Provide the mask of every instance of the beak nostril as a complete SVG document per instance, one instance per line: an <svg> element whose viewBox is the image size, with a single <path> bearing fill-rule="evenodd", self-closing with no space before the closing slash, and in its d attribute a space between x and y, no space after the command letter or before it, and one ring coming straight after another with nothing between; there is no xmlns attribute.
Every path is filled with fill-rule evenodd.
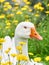
<svg viewBox="0 0 49 65"><path fill-rule="evenodd" d="M37 35L36 32L35 35Z"/></svg>

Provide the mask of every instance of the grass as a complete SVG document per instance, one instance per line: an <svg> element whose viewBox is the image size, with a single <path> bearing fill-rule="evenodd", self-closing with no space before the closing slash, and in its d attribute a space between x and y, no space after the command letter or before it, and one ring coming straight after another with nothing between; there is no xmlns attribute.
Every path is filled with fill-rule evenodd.
<svg viewBox="0 0 49 65"><path fill-rule="evenodd" d="M31 39L27 40L29 41L28 48L30 53L31 51L34 55L35 56L30 56L30 58L39 57L43 58L42 59L42 62L46 64L44 65L49 65L49 61L47 61L45 60L46 56L49 56L49 6L48 7L46 2L45 6L46 4L46 8L47 10L44 9L44 6L43 8L41 3L34 4L37 5L38 5L39 8L41 7L41 9L40 9L36 8L38 9L34 8L36 9L31 9L29 5L28 4L24 5L26 6L20 7L18 3L15 2L14 6L13 4L14 7L11 6L10 3L5 1L6 2L2 2L2 4L0 1L0 38L2 38L3 36L3 38L7 35L11 36L12 38L14 35L15 27L18 26L16 25L20 23L18 22L24 21L28 21L26 22L30 21L35 24L36 28L39 33L43 38L43 40L41 41L35 39ZM47 12L48 10L48 13L45 12ZM8 3L10 4L7 4Z"/></svg>

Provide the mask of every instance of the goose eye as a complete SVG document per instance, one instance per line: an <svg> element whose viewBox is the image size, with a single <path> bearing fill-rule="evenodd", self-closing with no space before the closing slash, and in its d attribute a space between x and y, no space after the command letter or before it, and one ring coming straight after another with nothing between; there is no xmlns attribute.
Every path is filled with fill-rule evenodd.
<svg viewBox="0 0 49 65"><path fill-rule="evenodd" d="M25 29L28 29L26 28L28 27L24 26Z"/></svg>

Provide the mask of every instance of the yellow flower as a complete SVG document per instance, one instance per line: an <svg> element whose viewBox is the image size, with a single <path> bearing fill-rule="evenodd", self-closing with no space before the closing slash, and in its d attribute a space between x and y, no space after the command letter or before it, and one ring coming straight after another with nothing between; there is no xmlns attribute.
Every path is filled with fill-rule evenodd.
<svg viewBox="0 0 49 65"><path fill-rule="evenodd" d="M18 20L15 20L12 22L17 23L18 23Z"/></svg>
<svg viewBox="0 0 49 65"><path fill-rule="evenodd" d="M40 2L37 4L40 6L43 4Z"/></svg>
<svg viewBox="0 0 49 65"><path fill-rule="evenodd" d="M28 61L30 59L28 57L22 54L18 54L16 57L17 60L20 61Z"/></svg>
<svg viewBox="0 0 49 65"><path fill-rule="evenodd" d="M22 50L22 46L16 46L16 49L20 51Z"/></svg>
<svg viewBox="0 0 49 65"><path fill-rule="evenodd" d="M3 3L6 5L7 5L11 4L8 2Z"/></svg>
<svg viewBox="0 0 49 65"><path fill-rule="evenodd" d="M5 29L7 29L11 28L11 26L6 26Z"/></svg>
<svg viewBox="0 0 49 65"><path fill-rule="evenodd" d="M24 0L22 1L26 3L28 1L29 0Z"/></svg>
<svg viewBox="0 0 49 65"><path fill-rule="evenodd" d="M49 4L46 5L49 6Z"/></svg>
<svg viewBox="0 0 49 65"><path fill-rule="evenodd" d="M16 6L20 5L18 4L20 3L15 3Z"/></svg>
<svg viewBox="0 0 49 65"><path fill-rule="evenodd" d="M45 60L48 61L49 61L49 56L46 56Z"/></svg>
<svg viewBox="0 0 49 65"><path fill-rule="evenodd" d="M30 22L29 19L26 19L25 22Z"/></svg>
<svg viewBox="0 0 49 65"><path fill-rule="evenodd" d="M9 49L5 50L5 53L8 54L10 52L11 48L7 48Z"/></svg>
<svg viewBox="0 0 49 65"><path fill-rule="evenodd" d="M34 9L38 9L36 8L39 7L39 5L35 4L34 7Z"/></svg>
<svg viewBox="0 0 49 65"><path fill-rule="evenodd" d="M0 19L5 18L5 16L6 15L2 14L0 15Z"/></svg>
<svg viewBox="0 0 49 65"><path fill-rule="evenodd" d="M27 5L31 4L31 2L27 1L26 3Z"/></svg>
<svg viewBox="0 0 49 65"><path fill-rule="evenodd" d="M9 20L6 20L5 22L6 24L5 29L11 28L11 24Z"/></svg>
<svg viewBox="0 0 49 65"><path fill-rule="evenodd" d="M16 12L16 14L23 14L21 13L23 12L20 11Z"/></svg>
<svg viewBox="0 0 49 65"><path fill-rule="evenodd" d="M9 22L5 24L8 26L10 26L12 24Z"/></svg>
<svg viewBox="0 0 49 65"><path fill-rule="evenodd" d="M35 55L33 53L29 52L28 54L31 55Z"/></svg>
<svg viewBox="0 0 49 65"><path fill-rule="evenodd" d="M12 62L7 61L6 64L7 65L12 65Z"/></svg>
<svg viewBox="0 0 49 65"><path fill-rule="evenodd" d="M35 14L36 17L39 17L39 14Z"/></svg>
<svg viewBox="0 0 49 65"><path fill-rule="evenodd" d="M11 9L13 7L9 4L4 4L4 8Z"/></svg>
<svg viewBox="0 0 49 65"><path fill-rule="evenodd" d="M44 12L47 14L49 14L49 11Z"/></svg>
<svg viewBox="0 0 49 65"><path fill-rule="evenodd" d="M1 65L6 65L6 63L5 62L1 62Z"/></svg>
<svg viewBox="0 0 49 65"><path fill-rule="evenodd" d="M14 14L8 14L7 17L9 18L14 16Z"/></svg>
<svg viewBox="0 0 49 65"><path fill-rule="evenodd" d="M40 8L42 4L40 2L34 5L34 9L38 9L39 6Z"/></svg>
<svg viewBox="0 0 49 65"><path fill-rule="evenodd" d="M29 8L29 6L27 5L25 5L24 8Z"/></svg>
<svg viewBox="0 0 49 65"><path fill-rule="evenodd" d="M8 48L9 52L11 49L12 48Z"/></svg>
<svg viewBox="0 0 49 65"><path fill-rule="evenodd" d="M16 26L18 24L18 20L14 20L13 22Z"/></svg>
<svg viewBox="0 0 49 65"><path fill-rule="evenodd" d="M8 8L4 7L3 9L4 11L8 11Z"/></svg>
<svg viewBox="0 0 49 65"><path fill-rule="evenodd" d="M9 52L9 50L6 50L5 53L8 54Z"/></svg>
<svg viewBox="0 0 49 65"><path fill-rule="evenodd" d="M13 10L11 11L14 11L18 9L18 6L13 8L15 9Z"/></svg>
<svg viewBox="0 0 49 65"><path fill-rule="evenodd" d="M6 0L0 0L0 3L2 3Z"/></svg>
<svg viewBox="0 0 49 65"><path fill-rule="evenodd" d="M32 9L29 9L29 12L32 12Z"/></svg>
<svg viewBox="0 0 49 65"><path fill-rule="evenodd" d="M21 45L27 44L24 42L19 42L20 46Z"/></svg>
<svg viewBox="0 0 49 65"><path fill-rule="evenodd" d="M28 9L24 7L20 9L23 10L21 11L26 10Z"/></svg>
<svg viewBox="0 0 49 65"><path fill-rule="evenodd" d="M35 62L40 62L41 61L41 57L37 57L35 58L34 59Z"/></svg>
<svg viewBox="0 0 49 65"><path fill-rule="evenodd" d="M6 20L5 23L11 22L10 21L10 20Z"/></svg>
<svg viewBox="0 0 49 65"><path fill-rule="evenodd" d="M6 42L5 41L5 39L4 38L0 38L0 43Z"/></svg>
<svg viewBox="0 0 49 65"><path fill-rule="evenodd" d="M43 11L44 9L45 8L41 6L42 4L40 2L34 5L34 9L39 9L37 10Z"/></svg>
<svg viewBox="0 0 49 65"><path fill-rule="evenodd" d="M25 15L25 18L29 18L29 16L27 15Z"/></svg>
<svg viewBox="0 0 49 65"><path fill-rule="evenodd" d="M8 5L7 8L10 9L13 7L10 5Z"/></svg>
<svg viewBox="0 0 49 65"><path fill-rule="evenodd" d="M2 45L0 45L0 51L2 49Z"/></svg>
<svg viewBox="0 0 49 65"><path fill-rule="evenodd" d="M39 7L39 10L42 11L44 10L44 7Z"/></svg>
<svg viewBox="0 0 49 65"><path fill-rule="evenodd" d="M2 56L0 56L0 60L2 60Z"/></svg>
<svg viewBox="0 0 49 65"><path fill-rule="evenodd" d="M13 57L16 57L18 55L14 53L10 55Z"/></svg>

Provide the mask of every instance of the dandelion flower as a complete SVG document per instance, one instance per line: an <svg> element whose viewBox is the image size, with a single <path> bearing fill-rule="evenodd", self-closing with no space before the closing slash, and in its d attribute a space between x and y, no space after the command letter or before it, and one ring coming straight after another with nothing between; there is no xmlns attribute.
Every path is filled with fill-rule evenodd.
<svg viewBox="0 0 49 65"><path fill-rule="evenodd" d="M0 45L0 51L2 49L2 45Z"/></svg>
<svg viewBox="0 0 49 65"><path fill-rule="evenodd" d="M25 18L29 18L29 16L27 15L25 15Z"/></svg>
<svg viewBox="0 0 49 65"><path fill-rule="evenodd" d="M46 56L45 60L48 61L49 61L49 56Z"/></svg>
<svg viewBox="0 0 49 65"><path fill-rule="evenodd" d="M12 27L10 26L6 26L5 29L10 29Z"/></svg>
<svg viewBox="0 0 49 65"><path fill-rule="evenodd" d="M12 65L12 62L7 61L6 64L6 65L10 65L8 64Z"/></svg>
<svg viewBox="0 0 49 65"><path fill-rule="evenodd" d="M2 19L6 17L4 16L6 15L2 14L0 15L0 19Z"/></svg>
<svg viewBox="0 0 49 65"><path fill-rule="evenodd" d="M16 57L18 55L14 53L10 55L13 57Z"/></svg>
<svg viewBox="0 0 49 65"><path fill-rule="evenodd" d="M7 48L9 49L5 50L5 53L8 54L10 52L11 48Z"/></svg>
<svg viewBox="0 0 49 65"><path fill-rule="evenodd" d="M13 15L15 14L10 14L6 16L9 18L15 16Z"/></svg>
<svg viewBox="0 0 49 65"><path fill-rule="evenodd" d="M6 62L1 62L1 65L6 65Z"/></svg>
<svg viewBox="0 0 49 65"><path fill-rule="evenodd" d="M20 51L22 50L22 46L16 46L16 49Z"/></svg>
<svg viewBox="0 0 49 65"><path fill-rule="evenodd" d="M31 4L31 2L27 1L26 3L27 5Z"/></svg>
<svg viewBox="0 0 49 65"><path fill-rule="evenodd" d="M9 5L10 3L9 2L5 2L4 5Z"/></svg>
<svg viewBox="0 0 49 65"><path fill-rule="evenodd" d="M0 3L2 3L6 0L0 0Z"/></svg>
<svg viewBox="0 0 49 65"><path fill-rule="evenodd" d="M22 54L18 54L16 57L17 60L20 61L28 61L30 59L28 57Z"/></svg>
<svg viewBox="0 0 49 65"><path fill-rule="evenodd" d="M49 11L44 12L47 14L49 14Z"/></svg>
<svg viewBox="0 0 49 65"><path fill-rule="evenodd" d="M16 12L16 14L23 14L21 13L23 12L20 11Z"/></svg>
<svg viewBox="0 0 49 65"><path fill-rule="evenodd" d="M26 3L28 1L29 0L24 0L22 1Z"/></svg>
<svg viewBox="0 0 49 65"><path fill-rule="evenodd" d="M0 60L2 60L2 56L0 56Z"/></svg>
<svg viewBox="0 0 49 65"><path fill-rule="evenodd" d="M9 22L5 24L8 26L12 24Z"/></svg>
<svg viewBox="0 0 49 65"><path fill-rule="evenodd" d="M33 53L29 52L28 54L31 55L35 55Z"/></svg>
<svg viewBox="0 0 49 65"><path fill-rule="evenodd" d="M4 7L3 9L4 11L8 11L8 8Z"/></svg>
<svg viewBox="0 0 49 65"><path fill-rule="evenodd" d="M24 42L19 42L20 46L21 45L27 44Z"/></svg>
<svg viewBox="0 0 49 65"><path fill-rule="evenodd" d="M0 44L6 41L5 40L4 38L0 38Z"/></svg>
<svg viewBox="0 0 49 65"><path fill-rule="evenodd" d="M39 14L35 14L36 17L39 17Z"/></svg>
<svg viewBox="0 0 49 65"><path fill-rule="evenodd" d="M37 57L35 58L34 59L35 62L40 62L41 61L41 57Z"/></svg>
<svg viewBox="0 0 49 65"><path fill-rule="evenodd" d="M49 6L49 4L46 5Z"/></svg>
<svg viewBox="0 0 49 65"><path fill-rule="evenodd" d="M29 12L32 12L32 9L29 9Z"/></svg>
<svg viewBox="0 0 49 65"><path fill-rule="evenodd" d="M24 7L20 9L23 10L21 11L26 10L28 9Z"/></svg>

